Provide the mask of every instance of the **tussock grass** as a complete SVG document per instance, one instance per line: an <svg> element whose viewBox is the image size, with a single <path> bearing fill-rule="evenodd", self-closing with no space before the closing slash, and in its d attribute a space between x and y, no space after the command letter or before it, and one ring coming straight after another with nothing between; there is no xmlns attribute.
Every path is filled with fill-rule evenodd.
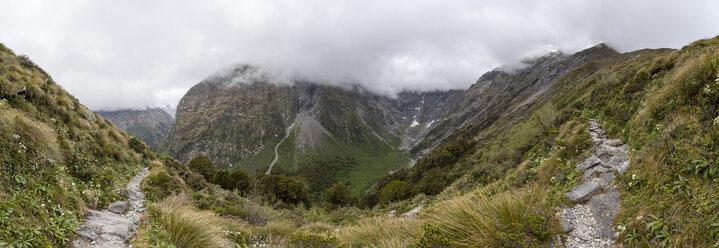
<svg viewBox="0 0 719 248"><path fill-rule="evenodd" d="M168 241L178 247L197 248L224 247L228 244L224 237L224 233L222 229L223 221L218 217L209 211L198 211L191 206L191 202L184 194L169 197L152 207L151 211L160 221L164 230L168 235Z"/></svg>
<svg viewBox="0 0 719 248"><path fill-rule="evenodd" d="M337 229L336 228L335 226L331 224L323 222L312 222L314 223L309 223L302 226L298 229L309 233L320 234L326 233L333 232Z"/></svg>
<svg viewBox="0 0 719 248"><path fill-rule="evenodd" d="M427 218L429 222L438 227L459 247L522 247L548 239L551 233L550 218L547 214L548 210L545 204L541 203L542 191L537 188L529 188L528 190L518 191L505 191L494 195L490 195L483 191L477 191L441 203L429 211Z"/></svg>
<svg viewBox="0 0 719 248"><path fill-rule="evenodd" d="M416 219L404 218L382 217L373 218L362 220L356 225L343 228L337 233L337 238L340 244L349 247L405 247L416 242L418 238L422 235L421 221Z"/></svg>
<svg viewBox="0 0 719 248"><path fill-rule="evenodd" d="M278 219L269 222L263 226L259 227L256 234L266 240L268 244L275 245L281 245L285 244L292 234L296 231L297 227L296 225L288 220Z"/></svg>

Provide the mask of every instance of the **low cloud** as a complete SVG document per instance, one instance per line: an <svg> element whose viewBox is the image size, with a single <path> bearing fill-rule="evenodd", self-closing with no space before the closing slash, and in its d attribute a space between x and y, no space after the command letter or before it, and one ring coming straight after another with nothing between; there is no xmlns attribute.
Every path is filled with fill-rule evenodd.
<svg viewBox="0 0 719 248"><path fill-rule="evenodd" d="M581 1L568 0L546 1L452 1L409 0L403 1L326 1L226 0L202 2L161 0L153 1L130 0L126 1L8 1L0 0L0 40L16 52L28 55L51 74L64 87L92 109L144 108L148 106L174 106L191 86L224 68L241 62L269 68L285 78L302 78L333 84L358 83L375 92L392 93L401 90L426 90L467 88L484 72L503 64L512 64L524 58L559 50L569 53L603 42L621 51L665 47L678 48L692 41L719 35L719 23L715 19L718 1Z"/></svg>

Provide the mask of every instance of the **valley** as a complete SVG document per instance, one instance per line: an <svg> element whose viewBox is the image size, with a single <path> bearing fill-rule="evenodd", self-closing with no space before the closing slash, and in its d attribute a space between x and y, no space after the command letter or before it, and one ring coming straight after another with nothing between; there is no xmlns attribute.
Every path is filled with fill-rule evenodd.
<svg viewBox="0 0 719 248"><path fill-rule="evenodd" d="M159 109L93 113L56 83L49 74L29 59L0 44L0 247L296 247L713 247L719 238L719 161L719 37L694 41L679 49L645 49L621 53L602 43L571 54L554 52L522 61L522 67L487 71L466 90L401 91L393 95L379 94L357 84L340 85L298 80L286 85L271 77L255 76L262 70L256 65L239 65L223 73L213 74L191 87L179 103L175 118Z"/></svg>

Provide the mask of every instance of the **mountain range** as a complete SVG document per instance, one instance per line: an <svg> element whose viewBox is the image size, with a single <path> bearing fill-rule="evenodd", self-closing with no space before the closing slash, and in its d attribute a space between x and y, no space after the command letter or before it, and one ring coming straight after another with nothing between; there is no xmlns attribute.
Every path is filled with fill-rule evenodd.
<svg viewBox="0 0 719 248"><path fill-rule="evenodd" d="M166 136L174 120L172 116L164 110L159 108L149 108L145 110L127 110L105 111L97 111L97 113L106 119L112 122L115 126L133 136L147 143L150 147L155 148L160 141Z"/></svg>
<svg viewBox="0 0 719 248"><path fill-rule="evenodd" d="M464 135L459 129L474 130L488 126L502 116L531 110L553 93L551 89L555 80L580 65L618 54L603 43L569 56L559 52L524 61L521 68L510 70L496 69L481 76L478 81L465 90L433 91L426 92L404 91L392 96L376 94L358 85L336 86L297 80L289 85L280 83L269 77L254 77L260 68L250 65L241 65L226 73L209 77L191 88L179 103L175 122L166 137L158 146L158 150L185 162L199 155L206 156L219 167L243 170L252 175L266 172L277 156L276 166L271 172L290 174L302 174L306 171L320 171L330 176L329 181L338 181L348 184L354 192L361 192L392 170L412 166L415 160L433 149L447 139Z"/></svg>

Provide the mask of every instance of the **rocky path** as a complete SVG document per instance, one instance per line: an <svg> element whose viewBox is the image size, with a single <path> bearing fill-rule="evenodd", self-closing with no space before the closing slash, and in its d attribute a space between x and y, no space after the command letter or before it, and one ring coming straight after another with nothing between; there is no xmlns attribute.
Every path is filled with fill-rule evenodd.
<svg viewBox="0 0 719 248"><path fill-rule="evenodd" d="M265 174L271 174L271 171L274 165L278 160L279 155L278 154L278 149L279 147L282 143L285 140L289 137L291 130L294 125L294 123L293 123L287 128L286 132L286 136L274 147L275 156L268 168L268 169Z"/></svg>
<svg viewBox="0 0 719 248"><path fill-rule="evenodd" d="M629 165L629 147L617 139L608 139L597 120L590 120L589 131L594 142L592 156L576 166L576 171L583 171L583 182L566 193L567 196L575 205L563 209L557 214L561 216L563 229L567 233L564 239L565 247L613 247L618 234L613 226L613 219L619 211L621 201L618 188L613 183L617 173L622 174Z"/></svg>
<svg viewBox="0 0 719 248"><path fill-rule="evenodd" d="M93 210L89 210L89 215L86 216L84 223L78 230L78 238L72 241L70 247L83 248L88 247L95 248L106 247L113 248L128 247L128 243L137 233L136 227L139 225L139 218L145 210L144 204L143 204L145 197L140 188L140 183L149 171L145 168L129 181L126 189L127 195L127 201L119 201L111 204L107 210L97 211Z"/></svg>

